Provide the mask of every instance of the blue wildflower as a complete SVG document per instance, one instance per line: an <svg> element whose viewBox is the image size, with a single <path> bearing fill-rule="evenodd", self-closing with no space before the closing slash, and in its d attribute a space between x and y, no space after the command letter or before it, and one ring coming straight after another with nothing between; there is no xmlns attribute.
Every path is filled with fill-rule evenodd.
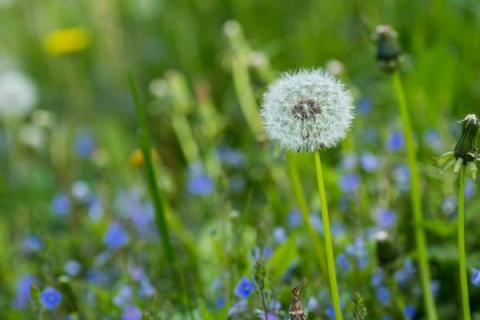
<svg viewBox="0 0 480 320"><path fill-rule="evenodd" d="M89 158L92 155L96 148L96 144L94 139L92 135L87 131L83 130L79 133L78 133L75 139L74 146L75 152L80 158L85 159Z"/></svg>
<svg viewBox="0 0 480 320"><path fill-rule="evenodd" d="M139 295L142 297L152 297L155 293L155 289L148 278L144 277L140 282Z"/></svg>
<svg viewBox="0 0 480 320"><path fill-rule="evenodd" d="M394 168L393 173L393 177L395 181L397 188L401 191L406 191L409 189L409 185L410 177L408 167L404 165L399 165Z"/></svg>
<svg viewBox="0 0 480 320"><path fill-rule="evenodd" d="M292 209L288 214L287 222L288 226L292 228L296 227L300 225L302 221L302 217L300 211L297 209Z"/></svg>
<svg viewBox="0 0 480 320"><path fill-rule="evenodd" d="M315 213L310 215L310 221L314 229L319 233L323 233L323 225L321 220L318 214Z"/></svg>
<svg viewBox="0 0 480 320"><path fill-rule="evenodd" d="M343 272L348 272L350 269L350 261L349 263L348 258L345 253L340 253L342 254L337 255L336 260L336 264L341 268Z"/></svg>
<svg viewBox="0 0 480 320"><path fill-rule="evenodd" d="M415 316L417 312L414 306L410 305L407 305L404 310L404 314L407 319L413 319Z"/></svg>
<svg viewBox="0 0 480 320"><path fill-rule="evenodd" d="M106 244L109 249L114 250L120 248L124 246L128 243L129 237L128 235L120 223L112 223L105 234L104 239L103 239L105 244Z"/></svg>
<svg viewBox="0 0 480 320"><path fill-rule="evenodd" d="M243 312L247 310L248 304L247 300L239 300L241 301L237 301L228 311L228 317L230 317L236 314L242 313Z"/></svg>
<svg viewBox="0 0 480 320"><path fill-rule="evenodd" d="M390 303L390 299L391 297L389 289L385 286L382 285L376 288L376 296L380 303L384 305L388 305Z"/></svg>
<svg viewBox="0 0 480 320"><path fill-rule="evenodd" d="M374 274L372 276L370 282L373 287L377 287L381 285L383 281L384 275L381 269L376 269Z"/></svg>
<svg viewBox="0 0 480 320"><path fill-rule="evenodd" d="M278 244L283 243L287 238L286 230L283 227L279 226L278 226L273 229L273 237L274 241Z"/></svg>
<svg viewBox="0 0 480 320"><path fill-rule="evenodd" d="M330 319L335 319L335 314L333 306L329 306L326 308L325 315Z"/></svg>
<svg viewBox="0 0 480 320"><path fill-rule="evenodd" d="M387 146L390 151L399 151L403 149L404 143L404 138L402 133L398 131L394 131L392 132L391 132L388 138Z"/></svg>
<svg viewBox="0 0 480 320"><path fill-rule="evenodd" d="M72 184L71 191L74 198L85 203L88 203L91 197L91 191L89 186L88 183L82 180L77 180Z"/></svg>
<svg viewBox="0 0 480 320"><path fill-rule="evenodd" d="M123 306L129 304L132 298L132 295L133 291L131 286L129 285L125 285L121 287L120 288L117 293L113 298L113 303L117 306Z"/></svg>
<svg viewBox="0 0 480 320"><path fill-rule="evenodd" d="M52 287L47 287L41 292L40 299L45 309L49 310L53 310L57 308L57 306L61 303L62 299L62 294L56 289Z"/></svg>
<svg viewBox="0 0 480 320"><path fill-rule="evenodd" d="M30 299L30 293L32 285L38 284L38 279L31 275L25 275L20 277L17 281L16 288L16 293L14 303L14 307L17 309L25 309L29 307Z"/></svg>
<svg viewBox="0 0 480 320"><path fill-rule="evenodd" d="M243 167L245 163L245 156L241 151L237 150L227 147L220 147L217 151L217 155L220 161L226 165L231 167L238 168Z"/></svg>
<svg viewBox="0 0 480 320"><path fill-rule="evenodd" d="M396 215L394 211L390 209L386 208L378 208L376 211L376 218L378 226L382 229L388 229L392 227L395 224L396 220Z"/></svg>
<svg viewBox="0 0 480 320"><path fill-rule="evenodd" d="M35 235L28 235L23 241L21 247L24 252L28 254L31 254L40 252L43 248L43 244L42 240L39 236Z"/></svg>
<svg viewBox="0 0 480 320"><path fill-rule="evenodd" d="M70 199L67 194L62 192L58 194L53 198L51 206L51 210L55 215L60 216L64 216L69 214L71 209L71 206Z"/></svg>
<svg viewBox="0 0 480 320"><path fill-rule="evenodd" d="M103 209L102 200L98 197L94 196L89 203L87 211L88 213L89 218L93 220L93 221L97 221L102 217L104 212Z"/></svg>
<svg viewBox="0 0 480 320"><path fill-rule="evenodd" d="M128 306L123 309L122 318L120 319L125 320L142 320L143 316L142 312L138 307L134 306Z"/></svg>
<svg viewBox="0 0 480 320"><path fill-rule="evenodd" d="M68 260L64 265L64 271L69 275L73 277L78 276L80 273L82 269L82 266L78 261L74 260Z"/></svg>
<svg viewBox="0 0 480 320"><path fill-rule="evenodd" d="M222 296L218 297L215 301L215 308L217 309L221 309L225 306L226 302L226 300L225 296Z"/></svg>
<svg viewBox="0 0 480 320"><path fill-rule="evenodd" d="M340 163L341 163L341 168L345 170L350 170L354 169L357 165L357 160L356 155L352 154L347 154L343 156Z"/></svg>
<svg viewBox="0 0 480 320"><path fill-rule="evenodd" d="M242 299L246 299L253 293L255 288L254 283L247 278L246 277L242 277L238 283L236 287L234 292L236 296Z"/></svg>
<svg viewBox="0 0 480 320"><path fill-rule="evenodd" d="M361 165L364 170L368 172L373 172L379 168L380 164L380 160L376 156L371 153L363 153L361 157Z"/></svg>
<svg viewBox="0 0 480 320"><path fill-rule="evenodd" d="M345 193L351 193L356 192L360 184L360 178L358 175L354 174L344 174L340 179L339 183L341 190Z"/></svg>
<svg viewBox="0 0 480 320"><path fill-rule="evenodd" d="M89 269L86 275L86 278L87 282L99 285L107 285L110 280L110 279L109 275L103 272L93 269Z"/></svg>
<svg viewBox="0 0 480 320"><path fill-rule="evenodd" d="M214 186L213 182L210 178L203 170L200 165L193 165L190 171L189 178L187 184L187 190L191 195L198 196L203 196L208 195L213 192Z"/></svg>
<svg viewBox="0 0 480 320"><path fill-rule="evenodd" d="M450 196L445 198L442 204L442 211L445 215L449 216L453 215L456 211L457 207L457 198L454 196Z"/></svg>
<svg viewBox="0 0 480 320"><path fill-rule="evenodd" d="M477 286L475 287L480 287L480 270L475 268L474 267L471 271L471 281L472 285Z"/></svg>
<svg viewBox="0 0 480 320"><path fill-rule="evenodd" d="M371 99L367 98L361 98L357 103L357 111L362 115L366 115L370 113L372 109L373 104Z"/></svg>
<svg viewBox="0 0 480 320"><path fill-rule="evenodd" d="M467 180L466 182L464 194L467 199L471 198L475 195L476 189L475 183L471 180Z"/></svg>
<svg viewBox="0 0 480 320"><path fill-rule="evenodd" d="M332 235L336 236L340 236L344 234L345 232L345 225L342 223L331 223L331 231ZM322 227L322 232L323 230L323 225Z"/></svg>
<svg viewBox="0 0 480 320"><path fill-rule="evenodd" d="M444 149L444 148L441 137L435 129L428 129L424 134L424 140L426 144L431 150L439 152L440 151Z"/></svg>

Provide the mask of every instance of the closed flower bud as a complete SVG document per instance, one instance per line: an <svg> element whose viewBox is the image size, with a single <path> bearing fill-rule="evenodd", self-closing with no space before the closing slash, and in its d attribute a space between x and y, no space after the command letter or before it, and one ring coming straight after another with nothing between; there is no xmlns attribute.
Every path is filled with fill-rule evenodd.
<svg viewBox="0 0 480 320"><path fill-rule="evenodd" d="M390 236L387 232L382 230L377 232L375 236L376 242L376 249L378 264L383 268L387 268L391 266L396 260L398 256L398 251Z"/></svg>
<svg viewBox="0 0 480 320"><path fill-rule="evenodd" d="M462 132L460 137L455 147L454 154L456 158L462 158L465 165L469 162L473 162L477 160L478 156L477 138L480 125L480 123L475 114L469 114L461 121L462 125Z"/></svg>
<svg viewBox="0 0 480 320"><path fill-rule="evenodd" d="M398 70L401 64L402 50L398 40L396 31L387 25L381 25L376 28L375 32L376 50L376 58L379 65L382 70L387 73L390 73Z"/></svg>

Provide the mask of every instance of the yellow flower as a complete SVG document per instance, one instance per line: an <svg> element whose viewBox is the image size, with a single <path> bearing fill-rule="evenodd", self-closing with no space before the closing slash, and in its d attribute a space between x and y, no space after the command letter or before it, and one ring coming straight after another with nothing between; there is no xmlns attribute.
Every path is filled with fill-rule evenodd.
<svg viewBox="0 0 480 320"><path fill-rule="evenodd" d="M129 159L129 164L134 167L142 167L144 164L144 158L143 154L141 150L137 148L130 154ZM151 156L154 163L156 163L159 161L159 157L157 152L153 147L151 150Z"/></svg>
<svg viewBox="0 0 480 320"><path fill-rule="evenodd" d="M65 55L70 54L81 51L88 47L90 43L90 38L89 34L85 28L78 27L74 28L59 29L55 30L46 36L44 43L46 49L49 54L54 55Z"/></svg>

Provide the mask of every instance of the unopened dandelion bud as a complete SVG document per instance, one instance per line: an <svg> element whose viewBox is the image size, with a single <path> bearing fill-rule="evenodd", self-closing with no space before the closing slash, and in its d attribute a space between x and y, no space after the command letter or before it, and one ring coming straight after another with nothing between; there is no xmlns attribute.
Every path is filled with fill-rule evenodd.
<svg viewBox="0 0 480 320"><path fill-rule="evenodd" d="M376 233L375 237L376 241L376 249L377 259L380 266L384 268L389 267L397 260L398 255L398 251L390 236L386 231L383 230Z"/></svg>
<svg viewBox="0 0 480 320"><path fill-rule="evenodd" d="M351 95L340 82L327 73L319 70L304 70L291 73L286 73L270 85L268 90L264 95L262 111L266 132L272 140L277 140L284 148L295 151L315 152L325 148L330 148L336 145L345 137L353 118L353 105Z"/></svg>
<svg viewBox="0 0 480 320"><path fill-rule="evenodd" d="M454 151L456 158L462 158L466 166L470 162L475 162L478 158L477 136L479 131L480 123L475 114L469 114L461 121L462 125L462 132Z"/></svg>
<svg viewBox="0 0 480 320"><path fill-rule="evenodd" d="M387 25L381 25L376 28L375 32L376 50L376 56L377 62L382 70L385 72L390 73L398 70L401 64L402 50L400 45L398 41L398 37L396 31Z"/></svg>

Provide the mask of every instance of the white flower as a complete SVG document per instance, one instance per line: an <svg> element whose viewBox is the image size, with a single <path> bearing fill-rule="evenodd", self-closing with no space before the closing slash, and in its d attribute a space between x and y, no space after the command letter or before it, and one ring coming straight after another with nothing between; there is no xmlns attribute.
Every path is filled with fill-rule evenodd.
<svg viewBox="0 0 480 320"><path fill-rule="evenodd" d="M333 147L344 138L353 118L353 105L351 95L340 82L327 73L319 70L303 70L293 73L287 73L270 85L264 97L262 112L266 130L271 139L279 141L283 147L296 151L317 151L321 149Z"/></svg>
<svg viewBox="0 0 480 320"><path fill-rule="evenodd" d="M8 70L0 74L0 117L7 118L19 118L26 114L35 106L37 98L36 89L31 80L21 72L12 70Z"/></svg>

